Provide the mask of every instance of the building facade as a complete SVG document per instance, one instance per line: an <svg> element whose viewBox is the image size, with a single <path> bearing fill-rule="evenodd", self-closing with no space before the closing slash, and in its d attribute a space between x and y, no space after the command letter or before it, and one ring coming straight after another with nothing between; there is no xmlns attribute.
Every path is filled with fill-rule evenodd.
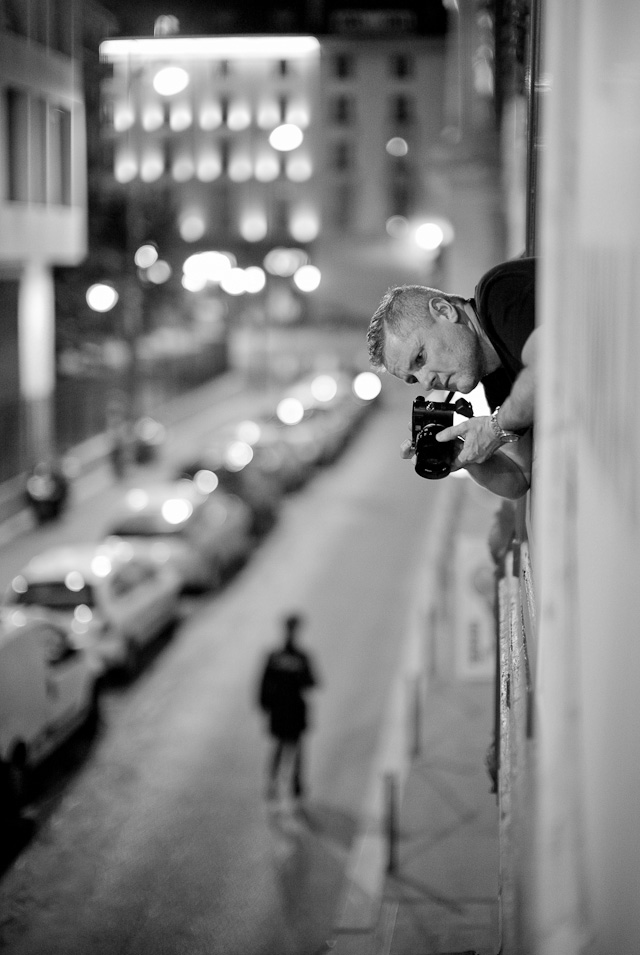
<svg viewBox="0 0 640 955"><path fill-rule="evenodd" d="M349 20L343 34L186 37L176 35L110 40L101 45L102 57L113 66L113 76L104 84L105 132L112 148L111 178L124 192L129 209L131 254L144 241L153 239L168 262L174 285L180 281L200 312L206 304L214 311L279 324L296 321L365 321L391 279L422 281L434 266L435 252L415 243L416 227L437 213L430 160L444 123L444 39L391 30L382 13L372 20ZM204 252L227 253L238 283L241 269L262 270L265 279L246 294L215 278L199 287L185 275L185 262ZM162 230L153 233L153 208L165 215ZM171 72L182 79L182 88L161 86ZM284 249L290 253L289 262L275 253Z"/></svg>
<svg viewBox="0 0 640 955"><path fill-rule="evenodd" d="M0 300L2 304L0 398L0 423L5 451L3 468L24 466L52 452L51 400L55 383L54 367L55 310L52 268L56 265L76 265L86 255L86 180L85 131L80 6L75 0L16 0L2 4L0 24Z"/></svg>

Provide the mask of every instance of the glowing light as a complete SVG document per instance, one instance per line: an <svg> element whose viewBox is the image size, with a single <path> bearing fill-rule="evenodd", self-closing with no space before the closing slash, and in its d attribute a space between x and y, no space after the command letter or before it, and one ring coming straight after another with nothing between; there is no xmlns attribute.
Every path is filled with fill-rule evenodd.
<svg viewBox="0 0 640 955"><path fill-rule="evenodd" d="M155 245L148 243L140 246L136 251L134 257L135 264L140 268L144 269L148 268L156 262L158 258L158 251Z"/></svg>
<svg viewBox="0 0 640 955"><path fill-rule="evenodd" d="M244 269L245 279L245 289L247 293L254 294L258 293L265 287L266 281L266 276L264 271L258 266L251 266Z"/></svg>
<svg viewBox="0 0 640 955"><path fill-rule="evenodd" d="M444 234L442 228L437 224L433 222L429 222L423 224L416 229L415 234L415 241L419 247L428 251L434 251L442 245L444 238Z"/></svg>
<svg viewBox="0 0 640 955"><path fill-rule="evenodd" d="M147 279L154 284L159 285L165 283L171 277L172 271L171 266L164 260L158 259L147 271Z"/></svg>
<svg viewBox="0 0 640 955"><path fill-rule="evenodd" d="M304 139L301 128L293 124L282 124L274 129L269 137L269 142L272 147L279 151L290 151L299 147Z"/></svg>
<svg viewBox="0 0 640 955"><path fill-rule="evenodd" d="M253 449L244 441L238 440L230 443L225 452L225 463L230 470L236 471L240 471L250 463L254 455Z"/></svg>
<svg viewBox="0 0 640 955"><path fill-rule="evenodd" d="M190 501L183 498L167 499L162 505L161 510L162 515L166 522L174 526L186 522L193 512L193 506Z"/></svg>
<svg viewBox="0 0 640 955"><path fill-rule="evenodd" d="M146 153L142 160L140 168L140 177L143 181L148 182L155 181L160 178L164 171L165 164L163 154L158 150L154 150Z"/></svg>
<svg viewBox="0 0 640 955"><path fill-rule="evenodd" d="M213 181L221 174L222 168L220 157L217 153L212 151L204 153L198 158L196 170L197 176L200 181L207 182Z"/></svg>
<svg viewBox="0 0 640 955"><path fill-rule="evenodd" d="M282 277L290 277L303 265L307 264L308 260L307 254L304 250L293 248L275 247L266 254L264 261L265 268L270 274Z"/></svg>
<svg viewBox="0 0 640 955"><path fill-rule="evenodd" d="M244 270L240 268L234 267L229 270L229 272L224 275L220 281L221 288L228 294L233 295L239 295L244 294L246 290L245 283Z"/></svg>
<svg viewBox="0 0 640 955"><path fill-rule="evenodd" d="M143 109L141 121L144 131L154 131L160 128L164 122L164 111L160 103L153 102L145 105Z"/></svg>
<svg viewBox="0 0 640 955"><path fill-rule="evenodd" d="M317 289L321 280L321 275L320 271L316 266L310 265L305 265L298 269L294 275L293 280L296 286L303 292L310 292Z"/></svg>
<svg viewBox="0 0 640 955"><path fill-rule="evenodd" d="M202 104L199 115L199 125L204 130L213 130L219 127L222 121L222 111L219 102L209 102Z"/></svg>
<svg viewBox="0 0 640 955"><path fill-rule="evenodd" d="M149 496L143 489L135 488L129 491L126 496L126 502L130 509L136 511L142 511L149 504Z"/></svg>
<svg viewBox="0 0 640 955"><path fill-rule="evenodd" d="M247 103L240 101L230 104L227 115L227 125L230 130L235 131L240 131L248 128L251 122L251 112Z"/></svg>
<svg viewBox="0 0 640 955"><path fill-rule="evenodd" d="M246 181L251 177L253 169L251 160L248 155L241 154L237 154L229 161L228 174L229 178L235 182L242 182Z"/></svg>
<svg viewBox="0 0 640 955"><path fill-rule="evenodd" d="M200 469L194 476L193 480L196 487L200 492L207 495L213 492L217 487L219 483L219 480L215 472L207 469Z"/></svg>
<svg viewBox="0 0 640 955"><path fill-rule="evenodd" d="M181 281L182 286L188 291L194 292L198 292L203 290L207 284L207 279L205 275L187 274L183 274Z"/></svg>
<svg viewBox="0 0 640 955"><path fill-rule="evenodd" d="M91 562L91 569L94 575L101 578L108 576L112 569L112 563L109 557L105 555L96 555Z"/></svg>
<svg viewBox="0 0 640 955"><path fill-rule="evenodd" d="M134 156L129 153L123 153L116 158L115 162L114 175L117 181L121 183L126 183L132 181L138 173L138 165Z"/></svg>
<svg viewBox="0 0 640 955"><path fill-rule="evenodd" d="M104 313L110 311L118 302L119 296L116 290L110 285L103 283L96 283L89 288L86 293L86 299L87 303L92 310L97 312Z"/></svg>
<svg viewBox="0 0 640 955"><path fill-rule="evenodd" d="M18 575L13 579L12 584L12 588L15 593L23 594L27 592L28 588L27 581L23 575Z"/></svg>
<svg viewBox="0 0 640 955"><path fill-rule="evenodd" d="M70 571L65 577L65 585L67 589L75 593L81 591L85 585L85 581L83 575L78 571Z"/></svg>
<svg viewBox="0 0 640 955"><path fill-rule="evenodd" d="M250 445L256 444L260 439L262 431L258 423L251 420L243 420L237 427L236 431L239 439Z"/></svg>
<svg viewBox="0 0 640 955"><path fill-rule="evenodd" d="M114 105L113 125L115 130L119 132L129 129L133 124L135 120L135 113L131 104L124 102Z"/></svg>
<svg viewBox="0 0 640 955"><path fill-rule="evenodd" d="M187 242L194 242L199 240L204 234L206 230L206 226L202 216L197 213L190 213L181 218L179 224L179 231L183 240Z"/></svg>
<svg viewBox="0 0 640 955"><path fill-rule="evenodd" d="M337 395L337 382L331 375L319 375L311 382L311 393L315 400L324 403L331 401Z"/></svg>
<svg viewBox="0 0 640 955"><path fill-rule="evenodd" d="M214 251L208 251L195 254L187 258L183 265L183 273L192 282L202 281L201 288L208 282L218 283L231 271L232 263L228 255Z"/></svg>
<svg viewBox="0 0 640 955"><path fill-rule="evenodd" d="M362 372L356 376L352 384L352 388L355 395L362 400L373 400L380 392L382 387L382 383L378 375L371 372Z"/></svg>
<svg viewBox="0 0 640 955"><path fill-rule="evenodd" d="M194 162L190 156L180 156L174 162L172 168L172 174L175 181L180 182L184 182L193 177L195 171Z"/></svg>
<svg viewBox="0 0 640 955"><path fill-rule="evenodd" d="M276 414L278 418L283 424L294 425L302 421L304 414L304 407L301 401L297 398L289 397L281 400L278 404L276 410Z"/></svg>
<svg viewBox="0 0 640 955"><path fill-rule="evenodd" d="M240 233L245 240L251 242L256 242L261 240L267 235L267 223L265 214L257 211L252 213L247 213L242 219L240 225Z"/></svg>
<svg viewBox="0 0 640 955"><path fill-rule="evenodd" d="M308 107L306 103L298 101L299 102L289 102L287 106L285 115L286 123L295 125L301 129L307 129L310 119Z"/></svg>
<svg viewBox="0 0 640 955"><path fill-rule="evenodd" d="M75 609L73 615L74 621L81 626L85 626L90 623L93 618L93 614L90 608L85 604L79 604Z"/></svg>
<svg viewBox="0 0 640 955"><path fill-rule="evenodd" d="M311 178L313 170L311 161L308 157L302 156L296 156L287 161L286 168L286 173L288 178L294 182L303 182Z"/></svg>
<svg viewBox="0 0 640 955"><path fill-rule="evenodd" d="M309 210L298 210L292 217L290 224L290 231L293 238L299 242L309 242L317 237L319 230L319 226L318 219L315 213Z"/></svg>
<svg viewBox="0 0 640 955"><path fill-rule="evenodd" d="M269 182L275 180L278 176L280 172L280 164L277 157L270 153L258 157L255 164L254 174L256 179L261 182Z"/></svg>
<svg viewBox="0 0 640 955"><path fill-rule="evenodd" d="M170 118L170 128L174 131L182 131L190 127L192 123L192 115L191 108L186 104L177 104L171 109Z"/></svg>
<svg viewBox="0 0 640 955"><path fill-rule="evenodd" d="M271 129L277 126L280 120L280 110L278 102L272 98L261 102L258 106L256 119L258 127L262 129Z"/></svg>
<svg viewBox="0 0 640 955"><path fill-rule="evenodd" d="M393 137L386 143L386 151L391 155L395 157L401 157L406 156L409 150L409 147L406 141L400 137Z"/></svg>
<svg viewBox="0 0 640 955"><path fill-rule="evenodd" d="M386 230L389 235L394 238L400 238L406 235L409 227L408 221L404 216L396 215L389 218L386 223Z"/></svg>
<svg viewBox="0 0 640 955"><path fill-rule="evenodd" d="M103 41L100 45L100 57L108 61L133 57L159 59L164 58L190 58L251 59L291 59L320 55L320 43L314 36L273 36L181 36L134 38L115 38Z"/></svg>
<svg viewBox="0 0 640 955"><path fill-rule="evenodd" d="M166 96L171 96L183 91L189 85L189 75L183 68L175 66L167 66L158 71L154 77L153 82L154 89L161 95Z"/></svg>

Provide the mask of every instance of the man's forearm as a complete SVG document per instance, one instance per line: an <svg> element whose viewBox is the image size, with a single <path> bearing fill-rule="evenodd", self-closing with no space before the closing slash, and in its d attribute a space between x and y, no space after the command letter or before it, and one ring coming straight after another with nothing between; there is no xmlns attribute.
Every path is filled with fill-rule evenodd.
<svg viewBox="0 0 640 955"><path fill-rule="evenodd" d="M513 385L510 393L501 406L497 416L498 425L505 431L518 431L529 427L533 424L535 405L535 374L533 368L523 368Z"/></svg>

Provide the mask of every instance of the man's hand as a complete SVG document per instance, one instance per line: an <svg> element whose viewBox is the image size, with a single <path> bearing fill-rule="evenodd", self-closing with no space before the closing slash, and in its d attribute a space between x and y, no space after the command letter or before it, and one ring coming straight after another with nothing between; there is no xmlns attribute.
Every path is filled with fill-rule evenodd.
<svg viewBox="0 0 640 955"><path fill-rule="evenodd" d="M496 436L489 416L481 416L470 419L448 428L444 429L436 435L436 441L443 442L461 438L463 442L459 453L451 469L457 470L470 464L481 463L487 460L502 446L502 442Z"/></svg>

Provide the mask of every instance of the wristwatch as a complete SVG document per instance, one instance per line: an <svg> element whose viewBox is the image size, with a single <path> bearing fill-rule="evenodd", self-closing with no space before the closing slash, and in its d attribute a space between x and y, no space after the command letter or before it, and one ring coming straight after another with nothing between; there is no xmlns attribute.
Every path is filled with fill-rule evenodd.
<svg viewBox="0 0 640 955"><path fill-rule="evenodd" d="M497 418L501 406L497 406L490 416L491 425L495 435L503 443L512 443L518 441L520 437L520 435L514 432L506 431L499 425Z"/></svg>

